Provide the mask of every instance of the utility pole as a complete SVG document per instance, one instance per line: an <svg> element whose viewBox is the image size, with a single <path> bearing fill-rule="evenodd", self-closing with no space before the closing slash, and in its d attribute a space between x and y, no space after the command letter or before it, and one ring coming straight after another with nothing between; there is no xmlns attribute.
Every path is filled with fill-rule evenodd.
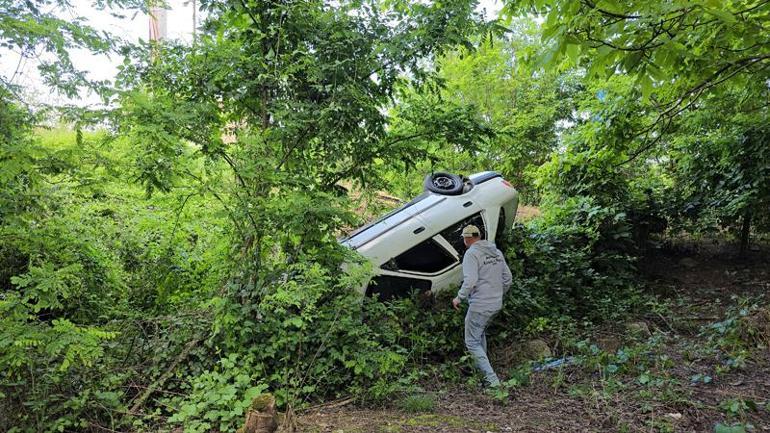
<svg viewBox="0 0 770 433"><path fill-rule="evenodd" d="M154 6L150 6L149 23L149 41L161 41L166 39L167 35L167 19L166 10L164 7Z"/></svg>
<svg viewBox="0 0 770 433"><path fill-rule="evenodd" d="M192 0L192 28L193 40L193 44L195 44L197 40L197 0Z"/></svg>

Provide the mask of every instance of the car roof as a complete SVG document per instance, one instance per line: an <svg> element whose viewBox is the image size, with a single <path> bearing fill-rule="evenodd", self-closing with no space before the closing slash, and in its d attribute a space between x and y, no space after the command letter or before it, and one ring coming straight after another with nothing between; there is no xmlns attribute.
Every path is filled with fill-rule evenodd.
<svg viewBox="0 0 770 433"><path fill-rule="evenodd" d="M339 241L355 249L356 249L396 227L398 225L415 215L451 197L459 197L463 195L452 196L436 194L428 191L427 190L404 205L388 213L376 220L357 229L348 236ZM487 171L474 174L468 177L475 187L476 186L494 178L501 177L501 173L494 171ZM398 215L403 213L404 217L394 224L386 224Z"/></svg>

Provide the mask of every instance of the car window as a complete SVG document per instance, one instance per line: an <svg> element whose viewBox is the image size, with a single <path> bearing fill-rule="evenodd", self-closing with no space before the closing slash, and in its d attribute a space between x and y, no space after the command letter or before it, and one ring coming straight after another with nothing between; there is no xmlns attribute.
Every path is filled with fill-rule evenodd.
<svg viewBox="0 0 770 433"><path fill-rule="evenodd" d="M456 263L457 261L452 254L431 238L426 240L404 252L383 265L382 268L387 270L429 273L434 273L442 270Z"/></svg>
<svg viewBox="0 0 770 433"><path fill-rule="evenodd" d="M429 291L431 288L431 282L427 280L389 275L378 275L371 280L366 291L367 296L378 296L382 301L397 298L402 298L407 296L414 290L421 292Z"/></svg>
<svg viewBox="0 0 770 433"><path fill-rule="evenodd" d="M463 228L470 224L477 226L480 230L482 239L486 239L486 230L481 213L477 213L454 224L440 232L440 235L446 239L455 249L460 256L464 255L465 247L461 235Z"/></svg>

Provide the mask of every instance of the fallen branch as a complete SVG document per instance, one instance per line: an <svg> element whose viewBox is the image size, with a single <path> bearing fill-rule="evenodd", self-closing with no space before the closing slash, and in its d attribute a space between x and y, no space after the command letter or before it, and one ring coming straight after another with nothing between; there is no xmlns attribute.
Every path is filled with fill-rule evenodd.
<svg viewBox="0 0 770 433"><path fill-rule="evenodd" d="M300 413L319 409L331 409L340 407L345 406L355 401L355 397L349 397L341 399L308 407L295 411Z"/></svg>
<svg viewBox="0 0 770 433"><path fill-rule="evenodd" d="M171 376L179 363L183 361L188 356L191 351L200 340L200 337L196 337L188 343L175 359L168 369L163 374L160 378L149 386L145 390L131 408L129 412L136 414L150 395L165 383Z"/></svg>

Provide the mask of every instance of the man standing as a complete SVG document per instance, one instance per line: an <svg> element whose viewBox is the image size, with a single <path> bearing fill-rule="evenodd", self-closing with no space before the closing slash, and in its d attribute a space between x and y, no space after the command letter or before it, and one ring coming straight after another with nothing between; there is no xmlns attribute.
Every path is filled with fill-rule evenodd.
<svg viewBox="0 0 770 433"><path fill-rule="evenodd" d="M469 306L465 319L465 343L468 350L474 358L477 368L484 374L487 385L493 387L499 386L500 382L491 365L487 356L486 329L489 323L502 307L503 294L507 292L512 283L512 275L500 250L492 243L481 239L479 228L473 225L467 225L462 232L462 236L467 249L462 264L464 280L456 297L452 302L454 308L459 311L459 304L467 299Z"/></svg>

